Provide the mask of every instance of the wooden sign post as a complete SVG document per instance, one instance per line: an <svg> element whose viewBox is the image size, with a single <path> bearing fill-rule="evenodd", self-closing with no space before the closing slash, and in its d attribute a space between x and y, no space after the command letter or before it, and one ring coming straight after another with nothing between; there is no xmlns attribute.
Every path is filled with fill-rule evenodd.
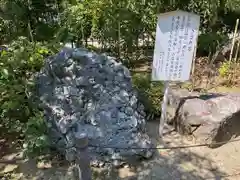
<svg viewBox="0 0 240 180"><path fill-rule="evenodd" d="M162 103L162 111L160 120L159 131L159 135L162 136L166 118L167 105L168 99L169 83L172 81L177 81L181 82L189 80L192 64L193 59L195 58L194 51L197 41L198 34L200 22L200 17L195 14L182 11L174 11L166 13L159 14L157 23L155 45L153 60L152 71L152 81L164 81L165 86L163 102Z"/></svg>

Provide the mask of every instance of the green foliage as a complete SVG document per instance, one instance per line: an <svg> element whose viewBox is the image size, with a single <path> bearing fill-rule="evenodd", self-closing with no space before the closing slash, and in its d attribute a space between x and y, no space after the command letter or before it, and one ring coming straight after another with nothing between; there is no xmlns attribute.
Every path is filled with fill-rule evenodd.
<svg viewBox="0 0 240 180"><path fill-rule="evenodd" d="M26 155L33 155L45 153L47 152L49 145L50 147L50 142L47 135L47 129L43 115L41 112L37 112L33 114L32 115L28 120L24 127L23 132L25 135L25 140L23 145L25 152Z"/></svg>
<svg viewBox="0 0 240 180"><path fill-rule="evenodd" d="M227 77L229 75L231 68L231 66L230 61L225 61L227 62L223 62L219 69L219 75L222 77Z"/></svg>
<svg viewBox="0 0 240 180"><path fill-rule="evenodd" d="M154 34L156 26L156 14L168 11L179 9L197 13L201 16L201 33L205 34L209 37L209 32L214 32L218 31L222 33L228 32L234 28L235 22L240 13L239 0L215 0L211 1L203 0L180 0L170 1L162 0L156 1L144 0L140 1L130 0L84 0L80 1L72 0L47 0L43 1L39 0L0 0L0 23L1 41L8 42L19 36L24 36L34 41L57 40L65 42L74 41L78 46L84 44L88 37L92 37L100 41L103 46L112 49L116 55L120 51L118 47L121 46L121 51L127 52L128 54L133 52L138 44L138 39L145 34L154 38ZM215 49L216 43L212 40L211 51ZM206 47L200 46L200 51L206 51ZM214 36L219 40L217 36Z"/></svg>
<svg viewBox="0 0 240 180"><path fill-rule="evenodd" d="M39 71L43 65L43 60L49 55L54 52L48 48L41 43L31 43L25 38L20 37L18 40L14 41L9 45L7 50L1 51L0 58L0 90L1 94L0 99L0 113L1 119L0 123L2 127L6 133L19 133L21 137L25 137L27 147L29 152L35 151L36 147L40 147L41 142L44 146L45 145L42 141L46 140L45 139L42 133L45 133L42 119L39 113L40 113L36 104L31 100L34 99L34 91L35 87L34 78L35 73ZM35 132L39 130L38 133ZM31 150L28 148L33 148ZM41 127L40 129L37 128Z"/></svg>
<svg viewBox="0 0 240 180"><path fill-rule="evenodd" d="M199 35L198 42L198 54L205 56L212 55L221 47L221 45L227 42L228 38L227 34L222 32L210 32L208 33L207 33Z"/></svg>
<svg viewBox="0 0 240 180"><path fill-rule="evenodd" d="M80 44L83 44L82 40L88 39L91 33L91 22L92 16L90 12L89 11L88 5L86 4L84 0L83 2L76 5L68 6L63 12L61 16L61 27L57 35L57 38L64 42L76 42Z"/></svg>
<svg viewBox="0 0 240 180"><path fill-rule="evenodd" d="M6 29L9 31L4 31L4 35L8 36L4 38L4 42L9 42L15 39L20 36L28 37L30 41L41 40L53 40L55 32L59 29L59 15L69 1L67 0L43 0L45 1L39 0L0 0L0 23L3 18L5 22L6 21L11 22L9 23L0 24L0 29ZM8 28L9 26L12 28Z"/></svg>
<svg viewBox="0 0 240 180"><path fill-rule="evenodd" d="M111 49L111 53L119 55L121 52L123 59L134 59L132 56L139 44L138 39L144 35L154 38L154 34L156 27L156 14L168 11L179 9L197 13L201 16L201 21L200 32L203 34L199 37L200 41L199 52L204 52L205 54L214 53L218 45L225 41L226 33L233 29L237 17L235 12L240 12L238 0L225 1L219 0L210 1L204 0L179 0L171 1L161 0L156 2L147 0L142 1L128 0L84 0L73 5L69 4L61 14L60 19L60 27L57 37L62 41L71 41L81 45L90 37L99 40L104 48Z"/></svg>
<svg viewBox="0 0 240 180"><path fill-rule="evenodd" d="M151 74L145 73L138 73L133 75L132 79L134 87L138 90L139 95L139 99L144 106L147 113L150 119L154 118L155 116L159 116L161 112L161 103L163 95L163 84L160 82L151 82L150 75Z"/></svg>

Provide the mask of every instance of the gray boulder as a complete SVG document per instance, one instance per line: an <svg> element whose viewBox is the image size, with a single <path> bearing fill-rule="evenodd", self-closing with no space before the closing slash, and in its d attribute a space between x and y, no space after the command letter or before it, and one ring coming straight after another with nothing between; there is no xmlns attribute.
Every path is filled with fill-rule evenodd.
<svg viewBox="0 0 240 180"><path fill-rule="evenodd" d="M138 102L136 93L132 86L130 73L128 69L121 64L116 62L114 58L103 55L99 55L84 49L63 49L60 53L47 59L45 65L37 79L38 91L42 106L45 111L45 115L53 142L58 149L66 155L68 159L74 159L74 137L82 133L86 133L89 139L89 148L93 163L97 161L101 164L114 161L122 162L128 157L143 157L148 158L152 156L152 151L147 149L139 149L152 147L152 143L146 133L145 128L145 115L143 106ZM100 148L103 146L124 148L126 149Z"/></svg>
<svg viewBox="0 0 240 180"><path fill-rule="evenodd" d="M187 134L191 134L195 136L200 142L210 144L210 146L223 141L227 141L236 136L240 134L240 94L202 94L195 92L189 92L186 90L172 89L169 94L168 121L174 124L176 128L180 133Z"/></svg>

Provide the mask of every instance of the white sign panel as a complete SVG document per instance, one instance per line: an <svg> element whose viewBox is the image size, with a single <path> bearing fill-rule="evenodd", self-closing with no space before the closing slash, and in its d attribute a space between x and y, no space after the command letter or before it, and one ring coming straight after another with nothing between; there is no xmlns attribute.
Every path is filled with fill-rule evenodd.
<svg viewBox="0 0 240 180"><path fill-rule="evenodd" d="M195 53L194 53L197 41L198 33L200 22L200 17L194 14L182 11L175 11L167 13L161 14L158 16L158 20L157 24L155 45L153 61L152 70L152 81L184 81L189 80L192 63Z"/></svg>

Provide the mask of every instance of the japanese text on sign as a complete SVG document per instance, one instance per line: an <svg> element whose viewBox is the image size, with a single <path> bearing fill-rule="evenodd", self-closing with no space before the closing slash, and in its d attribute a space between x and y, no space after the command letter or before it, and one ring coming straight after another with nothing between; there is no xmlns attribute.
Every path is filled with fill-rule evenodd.
<svg viewBox="0 0 240 180"><path fill-rule="evenodd" d="M158 21L157 25L155 45L153 61L152 72L152 81L185 81L189 79L190 75L191 67L194 56L194 52L196 45L200 20L199 16L191 13L180 11L176 11L172 12L166 13L158 15Z"/></svg>

